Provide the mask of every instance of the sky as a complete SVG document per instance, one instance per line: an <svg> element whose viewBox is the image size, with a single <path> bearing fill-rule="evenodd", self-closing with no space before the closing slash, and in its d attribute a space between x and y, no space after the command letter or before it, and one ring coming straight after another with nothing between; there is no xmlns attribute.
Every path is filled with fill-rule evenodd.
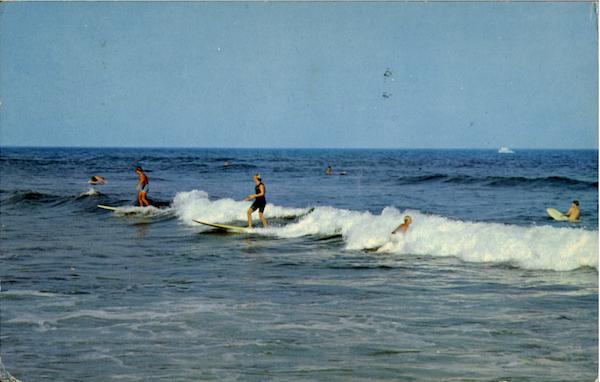
<svg viewBox="0 0 600 382"><path fill-rule="evenodd" d="M333 148L562 148L571 149L598 148L598 39L596 6L587 2L266 2L0 2L0 142L1 146Z"/></svg>

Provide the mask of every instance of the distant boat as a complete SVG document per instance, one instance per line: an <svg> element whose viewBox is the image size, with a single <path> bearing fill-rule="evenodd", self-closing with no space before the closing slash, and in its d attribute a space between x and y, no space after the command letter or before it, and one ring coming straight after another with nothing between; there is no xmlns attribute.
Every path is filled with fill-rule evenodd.
<svg viewBox="0 0 600 382"><path fill-rule="evenodd" d="M505 146L502 146L498 151L498 153L505 154L514 154L515 152L509 148Z"/></svg>

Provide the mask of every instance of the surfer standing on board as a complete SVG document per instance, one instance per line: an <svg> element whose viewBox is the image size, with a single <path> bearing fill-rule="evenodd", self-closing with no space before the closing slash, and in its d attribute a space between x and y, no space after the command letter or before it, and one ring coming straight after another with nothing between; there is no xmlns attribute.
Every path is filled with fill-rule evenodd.
<svg viewBox="0 0 600 382"><path fill-rule="evenodd" d="M412 218L408 215L407 214L404 218L404 222L393 231L392 234L395 234L399 232L403 232L403 233L407 232L407 231L409 227L412 222Z"/></svg>
<svg viewBox="0 0 600 382"><path fill-rule="evenodd" d="M578 200L573 200L572 204L570 208L565 215L569 218L569 221L575 221L579 220L580 215L579 202Z"/></svg>
<svg viewBox="0 0 600 382"><path fill-rule="evenodd" d="M136 167L135 171L139 177L139 181L136 188L138 192L138 203L140 207L147 206L151 206L146 197L149 190L149 180L143 171L141 167Z"/></svg>
<svg viewBox="0 0 600 382"><path fill-rule="evenodd" d="M260 174L256 174L252 177L256 185L255 188L255 194L249 195L243 200L248 201L254 199L253 203L250 207L247 212L248 222L248 228L252 228L252 213L258 209L259 211L259 217L262 223L263 227L267 227L267 222L263 215L266 204L265 191L266 193L265 185L262 183Z"/></svg>

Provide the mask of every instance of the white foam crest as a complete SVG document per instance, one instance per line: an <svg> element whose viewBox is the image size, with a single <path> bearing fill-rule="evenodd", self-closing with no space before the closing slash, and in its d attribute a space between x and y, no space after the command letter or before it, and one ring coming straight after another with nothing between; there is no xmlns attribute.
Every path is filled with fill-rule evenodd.
<svg viewBox="0 0 600 382"><path fill-rule="evenodd" d="M118 308L105 310L103 309L85 309L72 312L57 314L50 314L45 316L29 313L22 314L6 321L6 323L13 324L28 324L37 325L46 330L57 325L59 321L82 319L88 318L109 321L136 321L163 320L167 321L173 318L179 318L185 315L192 315L221 309L223 305L197 302L170 303L157 304L143 309Z"/></svg>
<svg viewBox="0 0 600 382"><path fill-rule="evenodd" d="M366 227L370 228L377 227L381 228L384 222L377 216L375 216L368 212L360 212L334 208L332 207L317 207L310 213L300 219L297 223L291 224L281 228L272 230L277 236L290 238L310 235L329 236L341 234L347 241L347 249L361 249L376 245L377 238L372 235L365 240L361 245L355 247L350 241L360 236L361 232L364 232ZM383 245L385 241L381 241L378 245Z"/></svg>
<svg viewBox="0 0 600 382"><path fill-rule="evenodd" d="M182 192L177 193L173 201L173 206L179 218L186 224L193 226L199 226L193 220L200 220L208 222L225 224L229 222L240 221L246 221L247 217L246 213L252 202L238 201L228 198L211 201L206 192L198 190ZM265 218L287 218L301 215L308 212L308 209L282 207L271 204L267 204L265 211ZM258 220L258 216L254 215L254 220Z"/></svg>
<svg viewBox="0 0 600 382"><path fill-rule="evenodd" d="M80 196L80 197L87 196L92 196L99 195L100 193L99 191L93 188L90 188L86 191L81 193Z"/></svg>
<svg viewBox="0 0 600 382"><path fill-rule="evenodd" d="M11 375L6 370L3 364L2 365L2 360L0 356L0 381L11 382L20 382L19 380L15 378Z"/></svg>
<svg viewBox="0 0 600 382"><path fill-rule="evenodd" d="M60 295L54 293L48 292L43 292L32 290L7 290L1 291L0 289L0 297L19 296L19 297L23 296L32 297L59 297Z"/></svg>
<svg viewBox="0 0 600 382"><path fill-rule="evenodd" d="M567 271L586 266L598 269L598 232L569 228L559 228L547 226L527 227L494 223L465 222L432 215L425 215L415 211L405 211L401 213L397 209L389 207L384 209L380 215L374 215L368 212L361 212L337 209L332 207L317 207L314 211L301 218L298 222L279 228L271 228L268 232L280 237L298 237L308 235L330 236L340 234L343 239L347 250L377 249L381 253L408 255L450 256L473 262L509 263L522 268L561 271ZM413 216L413 222L407 233L390 234L402 221L403 216L408 213Z"/></svg>
<svg viewBox="0 0 600 382"><path fill-rule="evenodd" d="M598 232L579 229L549 227L551 226L525 227L493 223L478 223L457 221L437 216L418 216L406 234L393 235L378 251L387 253L442 256L454 256L466 261L478 262L508 263L527 269L567 271L586 266L598 269Z"/></svg>

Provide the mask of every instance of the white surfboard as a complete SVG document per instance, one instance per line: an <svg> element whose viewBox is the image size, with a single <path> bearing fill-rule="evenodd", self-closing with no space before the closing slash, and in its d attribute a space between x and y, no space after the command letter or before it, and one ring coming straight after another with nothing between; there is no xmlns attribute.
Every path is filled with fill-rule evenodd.
<svg viewBox="0 0 600 382"><path fill-rule="evenodd" d="M163 208L163 209L152 206L147 207L129 206L124 206L116 207L104 205L98 205L96 207L115 212L117 215L124 216L149 216L158 213L160 210L165 211L167 210Z"/></svg>
<svg viewBox="0 0 600 382"><path fill-rule="evenodd" d="M113 211L117 211L118 209L119 208L105 205L99 205L101 204L97 205L97 207L108 210Z"/></svg>
<svg viewBox="0 0 600 382"><path fill-rule="evenodd" d="M223 225L225 224L210 223L194 219L193 221L197 223L201 224L215 228L226 231L235 232L251 232L254 230L253 229L245 227L237 226Z"/></svg>
<svg viewBox="0 0 600 382"><path fill-rule="evenodd" d="M567 221L569 220L568 216L565 215L559 211L553 208L547 208L546 210L548 215L555 220L560 221Z"/></svg>

